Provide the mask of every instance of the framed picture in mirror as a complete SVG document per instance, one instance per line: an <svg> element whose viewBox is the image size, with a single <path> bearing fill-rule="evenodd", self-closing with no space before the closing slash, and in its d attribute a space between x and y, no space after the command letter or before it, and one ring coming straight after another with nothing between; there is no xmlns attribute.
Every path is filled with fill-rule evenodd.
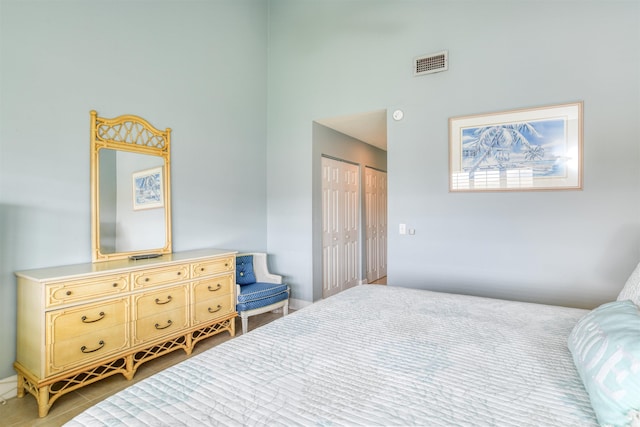
<svg viewBox="0 0 640 427"><path fill-rule="evenodd" d="M164 206L163 190L162 167L155 167L157 168L148 169L132 173L133 191L133 209L137 210L159 208Z"/></svg>

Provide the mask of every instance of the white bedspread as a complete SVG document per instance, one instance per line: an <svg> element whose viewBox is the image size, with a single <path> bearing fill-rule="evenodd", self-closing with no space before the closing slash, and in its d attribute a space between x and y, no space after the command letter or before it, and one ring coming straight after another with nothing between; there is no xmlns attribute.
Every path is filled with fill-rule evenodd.
<svg viewBox="0 0 640 427"><path fill-rule="evenodd" d="M597 426L596 420L566 344L568 333L586 310L505 301L377 285L364 285L346 291L220 345L144 380L94 406L69 422L67 426L259 426L411 425L432 426Z"/></svg>

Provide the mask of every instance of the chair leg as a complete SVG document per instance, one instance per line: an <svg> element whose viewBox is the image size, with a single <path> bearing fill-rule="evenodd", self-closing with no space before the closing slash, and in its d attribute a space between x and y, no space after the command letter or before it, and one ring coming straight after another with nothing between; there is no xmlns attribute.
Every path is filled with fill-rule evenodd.
<svg viewBox="0 0 640 427"><path fill-rule="evenodd" d="M242 331L243 335L247 333L248 331L248 317L246 313L242 311L241 315Z"/></svg>

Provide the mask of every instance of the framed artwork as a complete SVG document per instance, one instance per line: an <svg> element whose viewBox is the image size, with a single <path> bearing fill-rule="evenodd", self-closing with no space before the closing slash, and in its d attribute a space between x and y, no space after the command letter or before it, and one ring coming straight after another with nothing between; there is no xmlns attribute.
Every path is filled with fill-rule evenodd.
<svg viewBox="0 0 640 427"><path fill-rule="evenodd" d="M449 118L450 192L489 191L560 190L582 190L582 102L575 103Z"/></svg>
<svg viewBox="0 0 640 427"><path fill-rule="evenodd" d="M132 173L133 187L133 209L136 210L158 208L164 206L162 167L158 167Z"/></svg>

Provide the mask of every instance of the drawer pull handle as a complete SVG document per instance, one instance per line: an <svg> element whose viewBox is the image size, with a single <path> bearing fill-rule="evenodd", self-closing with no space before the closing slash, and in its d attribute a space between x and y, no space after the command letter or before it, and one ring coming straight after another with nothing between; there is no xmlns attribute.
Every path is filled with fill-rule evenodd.
<svg viewBox="0 0 640 427"><path fill-rule="evenodd" d="M161 326L157 323L155 324L155 328L159 330L165 329L171 326L172 325L172 321L170 320L168 320L166 325L165 326Z"/></svg>
<svg viewBox="0 0 640 427"><path fill-rule="evenodd" d="M204 266L203 268L202 266L200 269L201 272L204 272L205 270Z"/></svg>
<svg viewBox="0 0 640 427"><path fill-rule="evenodd" d="M228 267L229 264L227 263L225 263L225 267Z"/></svg>
<svg viewBox="0 0 640 427"><path fill-rule="evenodd" d="M112 286L113 287L115 288L118 287L118 283L113 283Z"/></svg>
<svg viewBox="0 0 640 427"><path fill-rule="evenodd" d="M102 340L100 340L98 344L100 345L98 347L94 349L88 350L86 346L82 346L80 349L82 353L91 353L99 350L103 348L105 344L106 343Z"/></svg>
<svg viewBox="0 0 640 427"><path fill-rule="evenodd" d="M148 277L144 279L145 282L149 282L150 280Z"/></svg>
<svg viewBox="0 0 640 427"><path fill-rule="evenodd" d="M159 305L167 304L168 303L172 301L172 299L171 295L169 295L166 301L162 301L158 298L155 299L155 303Z"/></svg>
<svg viewBox="0 0 640 427"><path fill-rule="evenodd" d="M66 295L68 296L72 295L72 291L68 290L67 292L66 290Z"/></svg>
<svg viewBox="0 0 640 427"><path fill-rule="evenodd" d="M183 273L179 271L180 272L177 272L178 277L179 276Z"/></svg>
<svg viewBox="0 0 640 427"><path fill-rule="evenodd" d="M209 307L208 309L209 313L214 313L219 311L223 308L222 307L221 305L217 305L217 307L214 311L213 309Z"/></svg>
<svg viewBox="0 0 640 427"><path fill-rule="evenodd" d="M219 282L215 288L214 288L210 285L208 285L208 290L212 292L214 292L219 290L223 287L222 286Z"/></svg>
<svg viewBox="0 0 640 427"><path fill-rule="evenodd" d="M99 316L101 316L93 320L89 320L88 321L87 316L81 316L83 317L81 319L83 323L93 323L101 320L105 317L105 313L100 311Z"/></svg>

